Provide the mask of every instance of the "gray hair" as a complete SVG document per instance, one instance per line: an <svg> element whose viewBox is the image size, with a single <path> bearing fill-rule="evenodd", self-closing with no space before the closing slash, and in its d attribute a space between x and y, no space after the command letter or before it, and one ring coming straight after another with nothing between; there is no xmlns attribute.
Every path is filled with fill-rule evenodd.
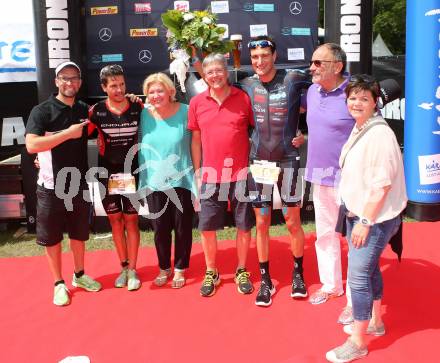
<svg viewBox="0 0 440 363"><path fill-rule="evenodd" d="M341 46L335 43L326 43L322 45L321 46L321 47L325 47L330 50L333 56L335 61L338 61L342 62L343 66L341 70L341 74L345 73L346 68L347 58L345 51L341 48Z"/></svg>
<svg viewBox="0 0 440 363"><path fill-rule="evenodd" d="M222 65L225 70L227 70L227 61L224 55L219 53L211 53L204 58L202 65L203 69L204 69L208 66L213 63L218 63Z"/></svg>

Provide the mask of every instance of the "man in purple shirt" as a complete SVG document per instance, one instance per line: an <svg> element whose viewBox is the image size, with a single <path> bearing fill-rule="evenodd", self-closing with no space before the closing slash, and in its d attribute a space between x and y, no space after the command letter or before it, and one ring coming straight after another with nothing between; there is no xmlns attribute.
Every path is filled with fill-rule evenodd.
<svg viewBox="0 0 440 363"><path fill-rule="evenodd" d="M335 230L339 206L337 191L340 176L339 159L341 149L351 132L354 122L347 109L346 98L344 91L348 81L344 76L346 64L346 54L338 44L327 43L317 48L312 57L310 68L313 84L308 90L307 99L308 151L305 179L313 184L313 196L317 239L315 243L320 279L322 287L311 296L309 300L312 304L320 304L326 302L329 298L340 296L344 293L342 281L340 241L339 235ZM348 324L351 320L351 301L347 295L348 304L339 318L338 322Z"/></svg>

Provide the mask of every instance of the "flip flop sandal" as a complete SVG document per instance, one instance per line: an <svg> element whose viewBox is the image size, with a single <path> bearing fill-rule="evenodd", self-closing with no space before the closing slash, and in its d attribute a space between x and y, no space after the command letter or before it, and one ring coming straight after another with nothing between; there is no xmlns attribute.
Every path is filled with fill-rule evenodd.
<svg viewBox="0 0 440 363"><path fill-rule="evenodd" d="M160 270L159 275L154 279L153 283L157 286L159 287L165 285L170 277L172 273L170 268L170 270Z"/></svg>

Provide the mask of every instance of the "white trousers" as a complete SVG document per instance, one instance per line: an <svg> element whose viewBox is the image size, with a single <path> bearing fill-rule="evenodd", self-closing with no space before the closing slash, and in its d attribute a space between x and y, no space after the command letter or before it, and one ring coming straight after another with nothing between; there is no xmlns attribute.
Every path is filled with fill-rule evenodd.
<svg viewBox="0 0 440 363"><path fill-rule="evenodd" d="M315 244L320 280L323 285L322 290L326 292L339 294L343 292L342 274L341 267L341 251L340 234L335 232L335 228L338 216L339 207L338 192L336 188L317 184L313 184L313 198L315 214L316 233L317 237ZM347 283L347 301L350 302L350 295Z"/></svg>

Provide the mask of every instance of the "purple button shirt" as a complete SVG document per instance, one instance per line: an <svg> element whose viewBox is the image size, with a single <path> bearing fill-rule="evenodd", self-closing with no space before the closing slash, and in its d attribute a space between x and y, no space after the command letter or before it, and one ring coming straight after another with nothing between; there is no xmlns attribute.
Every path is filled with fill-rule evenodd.
<svg viewBox="0 0 440 363"><path fill-rule="evenodd" d="M324 91L320 85L314 84L309 87L307 94L307 109L308 141L307 162L306 166L305 179L315 184L335 187L339 184L340 171L338 163L342 147L347 140L353 128L355 122L348 111L346 103L346 98L344 90L348 83L348 78L335 89L329 92Z"/></svg>

